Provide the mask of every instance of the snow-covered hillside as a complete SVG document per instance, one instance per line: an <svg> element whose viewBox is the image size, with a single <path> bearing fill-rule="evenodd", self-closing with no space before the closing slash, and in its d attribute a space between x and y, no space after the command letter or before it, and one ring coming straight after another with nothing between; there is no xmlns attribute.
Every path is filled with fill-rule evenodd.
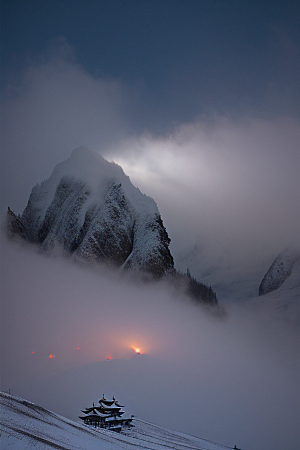
<svg viewBox="0 0 300 450"><path fill-rule="evenodd" d="M225 446L184 434L172 431L141 420L135 417L133 421L134 427L122 433L101 429L97 429L71 421L31 402L0 392L1 414L0 423L1 431L0 444L1 450L45 450L49 449L70 450L101 450L138 449L164 450L168 449L181 450L195 449L208 450L226 450L230 448Z"/></svg>

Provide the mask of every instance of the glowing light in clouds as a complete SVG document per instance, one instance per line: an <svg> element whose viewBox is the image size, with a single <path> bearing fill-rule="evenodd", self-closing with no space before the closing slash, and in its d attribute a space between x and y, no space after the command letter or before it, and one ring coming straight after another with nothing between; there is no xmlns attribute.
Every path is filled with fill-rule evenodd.
<svg viewBox="0 0 300 450"><path fill-rule="evenodd" d="M169 178L170 177L180 173L186 164L186 157L181 155L177 151L176 158L174 158L174 144L164 140L149 140L145 138L135 142L130 140L129 143L125 143L124 145L127 151L124 159L120 154L114 156L114 161L121 166L126 174L136 181L148 179L155 180L160 179L162 175ZM127 149L129 148L134 149L130 151Z"/></svg>
<svg viewBox="0 0 300 450"><path fill-rule="evenodd" d="M184 186L188 189L194 189L194 185L190 180L197 180L197 188L214 189L215 185L223 180L219 172L223 173L224 169L223 161L219 162L220 156L216 142L211 142L199 125L197 130L192 126L181 127L177 133L167 138L159 138L157 139L146 136L138 140L130 140L123 142L123 151L109 157L113 156L113 161L120 165L131 180L135 186L147 191L147 195L155 195L150 186L162 186L165 190L171 189L173 193L176 187L180 192ZM127 155L122 158L122 154Z"/></svg>
<svg viewBox="0 0 300 450"><path fill-rule="evenodd" d="M134 350L134 352L137 354L142 354L142 352L141 348L133 345L133 346L130 347Z"/></svg>

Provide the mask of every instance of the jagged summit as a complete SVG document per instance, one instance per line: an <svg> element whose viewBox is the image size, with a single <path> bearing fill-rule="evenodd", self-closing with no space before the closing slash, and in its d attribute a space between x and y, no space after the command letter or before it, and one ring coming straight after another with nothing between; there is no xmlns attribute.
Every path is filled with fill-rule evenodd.
<svg viewBox="0 0 300 450"><path fill-rule="evenodd" d="M171 275L173 284L184 290L186 294L194 300L214 305L218 303L215 293L211 289L185 274L175 271L173 258L169 249L170 239L165 228L155 201L143 193L133 185L120 166L106 160L100 155L83 147L79 147L73 151L68 159L56 165L50 177L33 188L27 205L22 215L16 216L8 207L7 220L7 233L10 238L20 237L25 240L37 244L40 249L49 253L57 250L78 260L89 262L100 262L149 274L155 278Z"/></svg>
<svg viewBox="0 0 300 450"><path fill-rule="evenodd" d="M106 195L108 185L113 182L122 184L122 188L135 206L141 206L147 199L147 205L144 205L149 213L149 207L152 213L158 213L158 209L156 204L153 199L141 193L139 189L133 186L129 178L124 172L121 166L113 162L109 162L99 154L81 146L73 151L70 157L66 160L56 165L50 177L39 185L33 188L32 194L38 187L40 195L39 199L41 208L40 214L42 219L46 212L45 209L53 199L57 188L62 178L70 178L78 180L86 184L89 192L89 202L98 201Z"/></svg>
<svg viewBox="0 0 300 450"><path fill-rule="evenodd" d="M8 218L8 231L11 236L16 234L29 241L39 244L43 250L50 252L55 248L59 248L79 259L87 261L103 261L127 268L136 268L159 277L174 269L173 259L169 249L170 240L164 226L157 206L153 199L141 193L139 189L133 186L129 178L117 164L108 162L101 156L83 147L76 148L67 160L57 164L49 178L33 188L27 205L22 215L17 217L9 209Z"/></svg>

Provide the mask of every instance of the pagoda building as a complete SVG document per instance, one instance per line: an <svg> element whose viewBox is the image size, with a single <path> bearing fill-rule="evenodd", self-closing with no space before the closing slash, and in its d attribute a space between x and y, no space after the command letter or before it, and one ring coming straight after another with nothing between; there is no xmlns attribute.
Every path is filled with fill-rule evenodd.
<svg viewBox="0 0 300 450"><path fill-rule="evenodd" d="M115 397L111 400L106 399L103 394L103 398L99 400L99 405L94 405L83 410L82 411L85 416L79 416L80 419L84 421L85 424L101 428L107 428L114 431L121 431L122 427L126 426L130 428L131 424L132 418L124 418L121 416L126 412L122 410L123 406L119 404Z"/></svg>

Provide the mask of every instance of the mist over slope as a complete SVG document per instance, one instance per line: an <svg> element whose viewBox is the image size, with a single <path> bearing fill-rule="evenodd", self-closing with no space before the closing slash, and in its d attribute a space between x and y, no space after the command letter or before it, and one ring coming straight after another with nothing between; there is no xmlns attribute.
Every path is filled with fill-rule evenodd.
<svg viewBox="0 0 300 450"><path fill-rule="evenodd" d="M1 409L0 426L1 430L0 443L2 449L24 450L39 449L43 450L54 448L58 449L87 450L113 450L137 448L159 450L168 449L184 450L188 449L215 450L227 450L229 447L169 430L136 418L134 420L134 427L121 433L85 426L71 421L31 402L0 392L0 405Z"/></svg>
<svg viewBox="0 0 300 450"><path fill-rule="evenodd" d="M122 398L142 418L167 427L231 445L233 434L242 449L282 450L284 444L293 447L298 440L300 358L299 351L299 284L295 276L290 275L278 290L258 298L258 287L271 262L258 259L254 266L245 259L241 265L226 264L227 253L217 265L207 264L202 248L193 247L191 252L176 253L176 267L183 272L189 271L191 279L195 277L216 289L229 311L228 317L210 316L191 302L185 289L177 289L175 279L171 290L168 278L162 277L155 283L144 283L128 271L116 270L114 264L82 265L79 258L63 258L61 248L73 248L75 253L80 247L80 239L70 242L71 231L85 229L86 218L94 199L88 195L82 183L74 182L74 173L82 170L82 164L71 164L71 171L61 183L60 168L65 169L63 162L47 182L34 190L23 219L12 215L12 228L17 235L26 236L19 243L2 240L2 336L1 357L3 361L1 387L75 420L79 410L104 392ZM127 219L120 225L125 229L135 214L134 201L129 204L116 184L105 178L110 170L104 169L104 178L107 182L103 194L108 186L114 186L108 197L101 197L104 204L125 208ZM128 189L134 192L133 199L143 199L142 216L147 217L149 209L155 214L158 210L155 203L131 185ZM129 181L118 166L109 164L115 175L119 173L125 186ZM188 414L178 414L178 404L189 405ZM136 347L148 355L131 358ZM68 226L64 229L61 220L66 217ZM29 229L32 222L38 224L37 229ZM154 227L154 235L159 238L161 233ZM49 251L41 252L44 241ZM262 433L253 433L263 424ZM65 192L71 195L64 204ZM97 177L91 176L89 182L97 181ZM42 242L35 242L36 236L42 238ZM82 150L73 155L77 159ZM109 223L110 213L104 219ZM31 240L38 245L28 245Z"/></svg>
<svg viewBox="0 0 300 450"><path fill-rule="evenodd" d="M300 329L300 266L298 244L295 243L281 252L275 257L271 254L262 258L258 255L257 260L247 259L247 255L237 264L226 255L213 262L205 250L197 243L184 251L180 252L175 259L177 268L184 272L188 268L193 276L205 284L212 286L217 293L221 303L225 305L229 312L235 303L247 305L276 320L288 322L293 328ZM262 285L265 290L263 295Z"/></svg>
<svg viewBox="0 0 300 450"><path fill-rule="evenodd" d="M269 308L263 309L251 301L231 302L228 315L221 320L195 305L181 292L172 292L163 281L146 284L103 266L88 269L58 255L50 258L36 251L35 247L18 244L4 240L2 244L1 323L1 388L75 420L79 408L84 408L104 394L117 396L126 404L126 412L162 426L228 445L236 444L244 450L259 448L266 450L281 450L287 446L294 449L300 437L298 424L299 410L300 338L298 328L271 316ZM148 355L132 356L136 347ZM183 405L189 410L179 415L178 405Z"/></svg>

